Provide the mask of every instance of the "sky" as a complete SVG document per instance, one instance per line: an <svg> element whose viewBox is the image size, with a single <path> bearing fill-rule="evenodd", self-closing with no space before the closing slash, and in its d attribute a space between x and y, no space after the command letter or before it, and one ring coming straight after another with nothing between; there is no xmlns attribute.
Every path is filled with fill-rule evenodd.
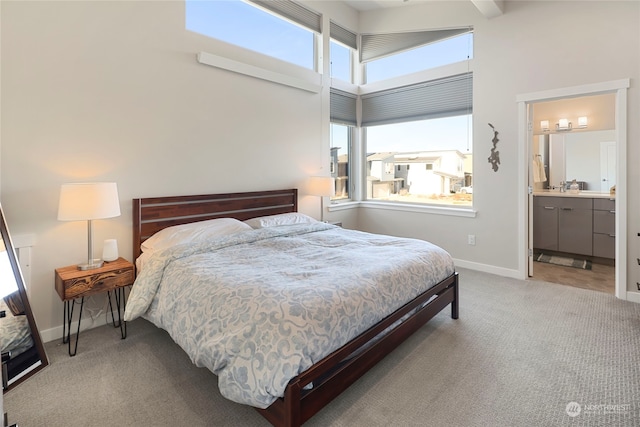
<svg viewBox="0 0 640 427"><path fill-rule="evenodd" d="M311 69L314 65L313 50L314 34L310 31L289 23L242 1L188 1L186 2L186 29L211 37L216 38Z"/></svg>
<svg viewBox="0 0 640 427"><path fill-rule="evenodd" d="M430 151L446 149L456 149L465 154L470 153L472 148L471 144L472 136L471 116L459 116L455 117L403 123L399 124L374 126L367 129L367 152L392 151L406 152L411 151Z"/></svg>

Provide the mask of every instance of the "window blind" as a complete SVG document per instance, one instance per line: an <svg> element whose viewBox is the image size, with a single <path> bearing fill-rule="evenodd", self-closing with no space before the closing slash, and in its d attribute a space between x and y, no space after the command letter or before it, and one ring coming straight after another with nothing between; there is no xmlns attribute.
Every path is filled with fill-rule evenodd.
<svg viewBox="0 0 640 427"><path fill-rule="evenodd" d="M458 75L363 95L361 96L362 104L362 126L370 126L463 115L472 113L473 79L471 72Z"/></svg>
<svg viewBox="0 0 640 427"><path fill-rule="evenodd" d="M360 62L366 62L381 58L385 56L429 44L438 41L470 32L471 28L465 28L421 31L413 32L392 33L382 34L361 34L360 57Z"/></svg>
<svg viewBox="0 0 640 427"><path fill-rule="evenodd" d="M336 40L353 49L357 49L357 34L350 31L330 20L330 37Z"/></svg>
<svg viewBox="0 0 640 427"><path fill-rule="evenodd" d="M296 2L289 0L248 0L251 2L265 9L275 13L317 33L321 33L322 21L320 14Z"/></svg>
<svg viewBox="0 0 640 427"><path fill-rule="evenodd" d="M357 122L356 107L357 96L334 88L330 88L330 121L334 123L356 126Z"/></svg>

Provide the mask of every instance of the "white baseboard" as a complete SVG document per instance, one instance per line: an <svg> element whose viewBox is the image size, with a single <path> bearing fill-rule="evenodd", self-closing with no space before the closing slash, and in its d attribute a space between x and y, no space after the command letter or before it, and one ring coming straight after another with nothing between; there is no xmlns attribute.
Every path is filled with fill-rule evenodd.
<svg viewBox="0 0 640 427"><path fill-rule="evenodd" d="M626 294L626 300L629 301L637 303L640 303L640 292L634 291L627 291Z"/></svg>
<svg viewBox="0 0 640 427"><path fill-rule="evenodd" d="M52 328L39 331L43 342L49 342L58 340L62 340L63 334L63 326L62 325ZM81 324L81 332L87 330L107 324L106 317L102 314L94 318L88 317L83 317ZM70 328L72 335L76 333L78 325L78 321L73 321ZM116 321L117 319L117 312L116 314Z"/></svg>
<svg viewBox="0 0 640 427"><path fill-rule="evenodd" d="M511 278L518 279L522 279L520 272L517 270L509 269L500 267L457 259L454 259L454 262L457 267L467 268L473 270L489 273Z"/></svg>

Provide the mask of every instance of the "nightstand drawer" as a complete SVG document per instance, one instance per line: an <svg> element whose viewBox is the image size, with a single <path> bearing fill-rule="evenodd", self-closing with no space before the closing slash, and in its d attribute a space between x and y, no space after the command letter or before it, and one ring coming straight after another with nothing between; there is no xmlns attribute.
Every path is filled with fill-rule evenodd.
<svg viewBox="0 0 640 427"><path fill-rule="evenodd" d="M125 260L120 259L104 265L104 267L90 271L78 271L76 266L72 266L56 269L55 280L55 287L57 292L62 300L68 300L92 295L109 291L132 284L134 280L134 275L133 266ZM122 260L122 265L117 264Z"/></svg>

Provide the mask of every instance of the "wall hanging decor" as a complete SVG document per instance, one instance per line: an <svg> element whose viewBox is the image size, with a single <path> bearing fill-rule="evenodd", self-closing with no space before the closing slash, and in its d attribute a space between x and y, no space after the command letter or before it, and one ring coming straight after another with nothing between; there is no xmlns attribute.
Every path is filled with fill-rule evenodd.
<svg viewBox="0 0 640 427"><path fill-rule="evenodd" d="M497 149L497 144L499 140L498 137L498 132L492 124L488 122L488 125L492 128L494 133L492 140L493 146L490 151L490 156L488 157L488 161L492 166L493 172L497 172L499 167L500 161L499 156L499 152Z"/></svg>

